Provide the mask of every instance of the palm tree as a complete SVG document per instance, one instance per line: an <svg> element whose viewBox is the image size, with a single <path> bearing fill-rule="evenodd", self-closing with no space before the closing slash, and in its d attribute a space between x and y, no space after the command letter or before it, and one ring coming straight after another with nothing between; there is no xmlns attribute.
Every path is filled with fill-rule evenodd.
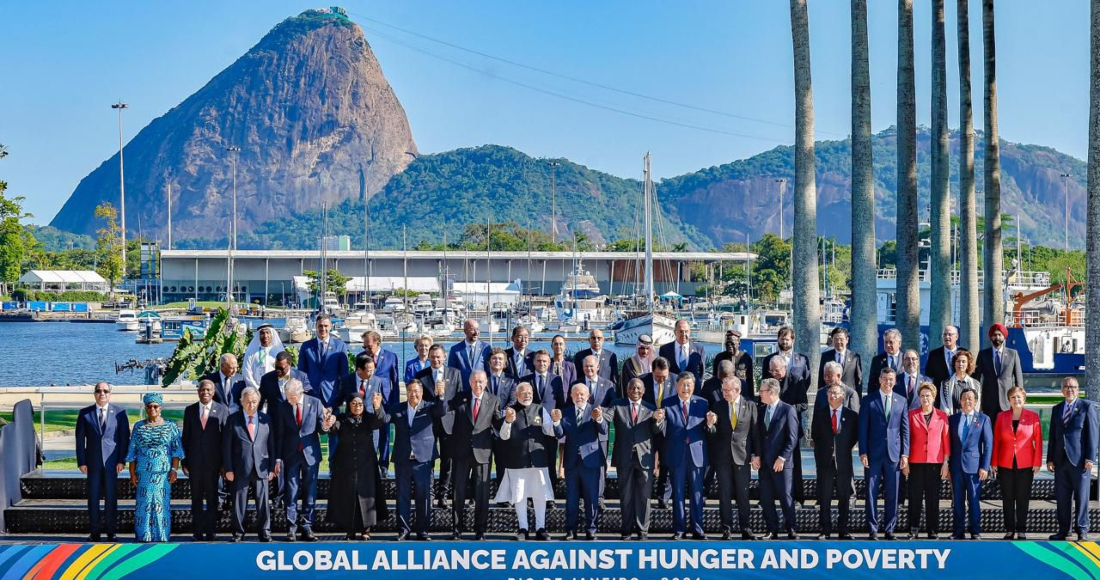
<svg viewBox="0 0 1100 580"><path fill-rule="evenodd" d="M997 115L995 35L993 0L982 0L985 86L984 96L985 120L984 126L985 140L984 167L985 215L984 226L984 294L983 323L986 328L995 323L1004 323L1002 218L1001 210L999 139ZM982 337L983 344L988 342L987 336Z"/></svg>
<svg viewBox="0 0 1100 580"><path fill-rule="evenodd" d="M796 126L794 147L795 171L792 286L793 290L793 318L796 341L811 359L810 370L815 376L819 358L820 323L819 306L816 216L816 193L814 139L814 116L812 94L807 0L791 0L790 5L794 65ZM810 382L816 384L816 375Z"/></svg>
<svg viewBox="0 0 1100 580"><path fill-rule="evenodd" d="M852 244L851 266L853 279L851 326L854 350L869 356L877 350L876 255L874 209L874 192L869 61L866 0L851 0L852 53ZM862 385L852 385L853 388L860 389Z"/></svg>
<svg viewBox="0 0 1100 580"><path fill-rule="evenodd" d="M944 13L945 0L932 0L932 109L931 154L931 284L929 327L929 348L940 346L943 327L951 324L952 319L951 304L951 208L949 192L949 149L946 70L946 43Z"/></svg>
<svg viewBox="0 0 1100 580"><path fill-rule="evenodd" d="M896 219L897 259L897 281L896 288L897 310L897 325L902 335L904 343L916 348L920 343L920 328L918 206L916 148L916 118L913 13L913 0L899 0L898 17L897 129L897 212Z"/></svg>
<svg viewBox="0 0 1100 580"><path fill-rule="evenodd" d="M959 180L961 216L960 315L960 344L970 349L977 349L980 344L980 311L978 286L977 223L974 171L974 152L975 146L970 75L970 56L968 10L968 0L957 0L957 27L960 88L960 143Z"/></svg>
<svg viewBox="0 0 1100 580"><path fill-rule="evenodd" d="M1087 232L1100 232L1100 0L1091 0L1091 69L1089 139L1087 179ZM1096 401L1097 387L1100 380L1100 335L1096 331L1086 333L1086 398ZM1095 329L1100 328L1100 284L1094 283L1086 286L1087 298L1086 328ZM1092 276L1091 280L1100 280L1100 242L1095 234L1087 237L1087 275Z"/></svg>

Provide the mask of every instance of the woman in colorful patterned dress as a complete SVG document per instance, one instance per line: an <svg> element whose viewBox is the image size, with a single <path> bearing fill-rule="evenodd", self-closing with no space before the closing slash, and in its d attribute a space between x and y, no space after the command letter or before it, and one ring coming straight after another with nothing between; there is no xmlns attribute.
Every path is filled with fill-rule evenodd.
<svg viewBox="0 0 1100 580"><path fill-rule="evenodd" d="M136 489L136 503L134 517L136 539L141 542L167 542L170 534L171 514L170 506L171 486L176 481L179 464L184 455L179 429L174 422L165 420L161 414L162 394L154 392L143 396L147 418L135 425L130 441L129 450L126 460L129 464L131 482Z"/></svg>

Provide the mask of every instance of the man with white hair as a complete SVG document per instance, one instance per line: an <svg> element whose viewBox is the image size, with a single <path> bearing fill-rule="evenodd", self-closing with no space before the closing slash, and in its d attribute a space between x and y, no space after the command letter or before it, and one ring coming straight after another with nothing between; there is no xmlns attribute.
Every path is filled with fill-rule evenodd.
<svg viewBox="0 0 1100 580"><path fill-rule="evenodd" d="M284 466L285 480L284 492L288 530L286 541L293 542L297 540L296 531L301 528L301 539L311 542L318 541L312 531L317 493L318 472L322 456L319 437L327 411L318 398L304 394L302 383L292 378L286 385L286 401L280 403L271 410L278 439L281 444L281 460ZM298 504L299 497L302 501L300 519Z"/></svg>
<svg viewBox="0 0 1100 580"><path fill-rule="evenodd" d="M273 428L271 417L259 410L260 393L255 389L246 387L241 394L241 409L230 417L223 440L223 459L226 479L230 482L234 491L233 542L240 542L244 537L244 527L247 504L250 488L256 500L256 521L260 542L270 542L270 506L268 500L269 482L277 477L281 469L277 444L278 437Z"/></svg>
<svg viewBox="0 0 1100 580"><path fill-rule="evenodd" d="M589 402L589 388L582 383L576 383L571 390L571 405L564 408L558 415L563 434L559 441L563 444L562 461L566 478L566 540L576 539L581 499L585 502L584 520L585 540L595 540L598 512L597 505L606 457L601 443L607 440L608 422L604 419L603 410L600 406ZM593 361L592 356L585 361Z"/></svg>
<svg viewBox="0 0 1100 580"><path fill-rule="evenodd" d="M273 371L275 367L275 356L285 349L272 324L265 323L258 327L254 333L251 341L244 354L243 374L246 385L261 390L261 378L267 373Z"/></svg>
<svg viewBox="0 0 1100 580"><path fill-rule="evenodd" d="M879 381L883 368L889 368L893 370L895 376L902 371L902 333L894 327L884 331L883 338L884 351L872 359L870 373L868 377L866 390L861 394L873 394L879 390Z"/></svg>
<svg viewBox="0 0 1100 580"><path fill-rule="evenodd" d="M545 527L546 504L555 500L550 478L551 455L550 448L557 446L557 439L564 434L560 425L561 411L556 408L552 413L533 401L533 388L529 383L521 382L517 387L515 404L507 408L499 429L502 453L498 466L503 465L506 470L494 502L510 502L515 507L519 529L516 536L516 540L526 540L530 538L526 499L532 499L534 507L537 540L549 540L550 536Z"/></svg>
<svg viewBox="0 0 1100 580"><path fill-rule="evenodd" d="M484 370L474 370L470 377L471 390L459 392L453 399L443 401L445 412L453 418L453 428L449 443L452 447L450 453L453 463L454 482L453 489L452 539L461 539L466 529L465 520L465 507L467 499L474 498L475 540L484 540L488 525L489 509L490 475L495 439L495 422L499 418L501 403L497 396L487 390L488 378Z"/></svg>
<svg viewBox="0 0 1100 580"><path fill-rule="evenodd" d="M834 361L828 361L822 368L822 381L824 386L817 391L815 402L815 412L819 409L828 406L828 390L833 386L838 386L842 389L843 397L843 406L852 410L858 414L860 402L860 398L858 392L850 386L843 383L841 379L843 368L840 364Z"/></svg>

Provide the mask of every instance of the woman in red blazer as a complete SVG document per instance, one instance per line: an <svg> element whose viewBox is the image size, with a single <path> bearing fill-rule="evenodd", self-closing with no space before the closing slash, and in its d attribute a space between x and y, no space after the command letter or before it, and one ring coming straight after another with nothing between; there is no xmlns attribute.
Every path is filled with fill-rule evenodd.
<svg viewBox="0 0 1100 580"><path fill-rule="evenodd" d="M948 460L950 452L948 425L948 417L944 412L934 407L938 390L931 382L919 384L917 391L921 407L909 411L910 451L905 475L909 478L909 513L910 531L907 539L915 539L918 535L921 518L922 498L926 519L927 538L936 539L939 526L939 507L941 479L948 477Z"/></svg>
<svg viewBox="0 0 1100 580"><path fill-rule="evenodd" d="M1006 393L1010 404L1010 409L999 414L995 423L993 453L991 471L1001 482L1003 501L1003 511L1006 533L1003 539L1026 539L1026 524L1029 506L1029 500L1033 477L1040 470L1043 445L1041 422L1038 414L1024 408L1027 392L1020 386L1015 386Z"/></svg>

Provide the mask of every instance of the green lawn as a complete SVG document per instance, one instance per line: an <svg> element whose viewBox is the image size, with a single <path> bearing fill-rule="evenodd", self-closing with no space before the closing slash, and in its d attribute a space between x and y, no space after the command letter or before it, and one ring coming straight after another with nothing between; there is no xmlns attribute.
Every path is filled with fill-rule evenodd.
<svg viewBox="0 0 1100 580"><path fill-rule="evenodd" d="M74 430L80 409L59 409L57 410L47 410L45 428L46 433L70 430ZM182 426L183 410L170 409L164 411L164 418L174 420ZM128 417L131 425L135 424L140 418L137 408L127 410ZM36 411L34 415L35 431L39 431L41 424L41 415ZM0 415L5 421L12 422L12 412L0 413Z"/></svg>

